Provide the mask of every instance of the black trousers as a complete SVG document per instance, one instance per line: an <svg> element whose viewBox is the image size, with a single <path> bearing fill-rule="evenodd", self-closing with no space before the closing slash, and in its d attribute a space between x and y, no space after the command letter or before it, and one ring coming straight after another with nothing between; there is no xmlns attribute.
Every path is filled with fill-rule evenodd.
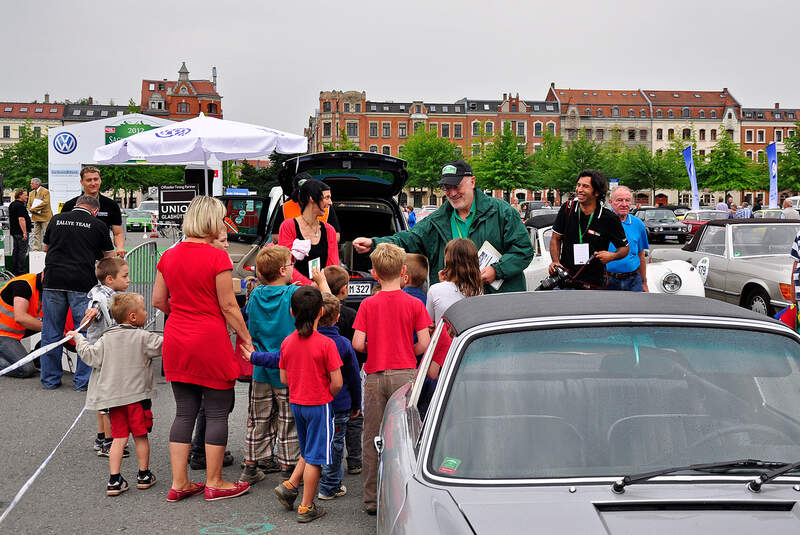
<svg viewBox="0 0 800 535"><path fill-rule="evenodd" d="M27 265L28 246L29 248L28 240L21 235L12 235L13 241L13 249L10 268L13 273L18 276L28 272Z"/></svg>

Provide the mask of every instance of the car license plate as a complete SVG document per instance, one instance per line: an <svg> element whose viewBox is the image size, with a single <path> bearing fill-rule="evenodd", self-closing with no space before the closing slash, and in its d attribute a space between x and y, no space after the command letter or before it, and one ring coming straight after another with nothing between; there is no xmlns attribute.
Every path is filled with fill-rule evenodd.
<svg viewBox="0 0 800 535"><path fill-rule="evenodd" d="M132 226L134 228L140 228L142 225L139 223L133 223Z"/></svg>
<svg viewBox="0 0 800 535"><path fill-rule="evenodd" d="M350 283L348 286L348 291L349 295L354 296L369 296L371 292L371 283Z"/></svg>
<svg viewBox="0 0 800 535"><path fill-rule="evenodd" d="M665 238L668 239L676 239L679 238L675 235L666 235Z"/></svg>

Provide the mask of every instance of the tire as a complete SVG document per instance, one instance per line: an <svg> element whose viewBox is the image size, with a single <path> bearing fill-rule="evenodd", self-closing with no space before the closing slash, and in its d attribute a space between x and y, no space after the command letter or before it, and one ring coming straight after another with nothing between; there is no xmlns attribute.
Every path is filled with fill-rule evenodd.
<svg viewBox="0 0 800 535"><path fill-rule="evenodd" d="M771 317L773 314L769 296L761 287L756 287L749 292L746 296L743 307L755 312L766 315Z"/></svg>

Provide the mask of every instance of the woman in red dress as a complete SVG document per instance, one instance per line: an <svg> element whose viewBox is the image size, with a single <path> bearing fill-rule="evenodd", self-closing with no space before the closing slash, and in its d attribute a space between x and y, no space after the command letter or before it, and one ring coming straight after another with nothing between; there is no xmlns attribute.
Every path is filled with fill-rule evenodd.
<svg viewBox="0 0 800 535"><path fill-rule="evenodd" d="M192 201L184 218L183 229L186 239L165 252L159 262L153 295L153 305L169 316L164 328L163 363L166 380L171 383L176 405L176 415L170 431L170 455L172 470L172 485L167 497L167 501L176 501L204 491L206 500L216 500L238 496L249 491L247 483L229 482L222 479L222 463L227 443L229 411L233 406L235 381L239 374L238 362L226 326L226 320L236 332L241 346L249 350L253 349L251 338L233 293L232 264L226 252L210 245L222 229L225 209L222 203L213 197L199 196ZM206 484L189 482L187 466L194 423L202 401L206 415Z"/></svg>

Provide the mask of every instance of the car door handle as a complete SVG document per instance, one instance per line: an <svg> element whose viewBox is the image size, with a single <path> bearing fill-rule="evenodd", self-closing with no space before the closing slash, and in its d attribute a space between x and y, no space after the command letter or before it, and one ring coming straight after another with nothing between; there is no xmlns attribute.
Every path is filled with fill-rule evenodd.
<svg viewBox="0 0 800 535"><path fill-rule="evenodd" d="M374 447L378 454L381 454L383 450L384 446L383 440L381 436L377 436L373 438Z"/></svg>

